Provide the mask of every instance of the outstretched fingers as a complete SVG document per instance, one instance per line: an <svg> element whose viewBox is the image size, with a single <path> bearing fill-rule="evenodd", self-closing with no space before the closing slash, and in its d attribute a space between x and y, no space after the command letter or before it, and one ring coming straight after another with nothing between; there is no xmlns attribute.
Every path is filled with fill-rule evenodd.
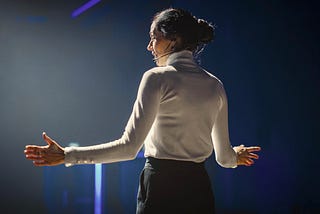
<svg viewBox="0 0 320 214"><path fill-rule="evenodd" d="M256 152L261 150L261 148L257 146L252 146L254 147L247 147L246 149L246 153L245 157L246 155L245 165L249 166L253 164L254 164L254 160L252 159L259 159L259 155L258 155L252 152Z"/></svg>
<svg viewBox="0 0 320 214"><path fill-rule="evenodd" d="M46 150L47 146L41 146L27 145L25 148L24 152L27 158L29 157L27 156L33 155L31 156L39 155L45 152L45 148Z"/></svg>
<svg viewBox="0 0 320 214"><path fill-rule="evenodd" d="M246 166L250 166L254 164L254 161L251 159L246 159L245 162L244 166L245 165Z"/></svg>
<svg viewBox="0 0 320 214"><path fill-rule="evenodd" d="M248 153L248 157L251 158L255 159L259 159L259 155L258 155L255 153L253 152L256 152L261 151L261 147L257 146L253 146L251 147L247 147L247 149L246 149Z"/></svg>
<svg viewBox="0 0 320 214"><path fill-rule="evenodd" d="M44 160L37 160L33 161L33 164L36 166L49 166L50 164L48 161Z"/></svg>
<svg viewBox="0 0 320 214"><path fill-rule="evenodd" d="M43 139L46 141L47 145L43 146L33 145L27 145L25 148L24 152L27 159L32 160L34 165L37 166L51 166L60 164L64 163L64 148L60 146L57 142L52 139L44 132L42 134Z"/></svg>
<svg viewBox="0 0 320 214"><path fill-rule="evenodd" d="M246 150L249 152L254 152L261 151L261 147L257 146L253 146L249 147L246 147Z"/></svg>
<svg viewBox="0 0 320 214"><path fill-rule="evenodd" d="M254 164L254 160L257 159L259 159L259 155L258 155L255 153L261 150L261 147L257 146L246 147L243 145L241 145L237 147L234 147L236 152L237 152L238 158L238 165L241 165L250 166Z"/></svg>
<svg viewBox="0 0 320 214"><path fill-rule="evenodd" d="M42 133L43 139L48 143L46 144L50 145L57 143L52 139L44 132Z"/></svg>
<svg viewBox="0 0 320 214"><path fill-rule="evenodd" d="M248 158L259 159L259 155L258 155L254 153L248 153Z"/></svg>

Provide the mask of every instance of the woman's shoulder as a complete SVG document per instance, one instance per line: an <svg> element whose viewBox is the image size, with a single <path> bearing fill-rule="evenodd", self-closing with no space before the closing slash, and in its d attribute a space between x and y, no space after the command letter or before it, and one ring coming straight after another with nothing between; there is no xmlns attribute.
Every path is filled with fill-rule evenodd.
<svg viewBox="0 0 320 214"><path fill-rule="evenodd" d="M161 81L164 77L167 74L176 70L171 66L165 66L163 67L154 67L144 72L142 79L142 82L147 83L147 82L151 84L151 83L154 84L161 82Z"/></svg>
<svg viewBox="0 0 320 214"><path fill-rule="evenodd" d="M172 66L160 66L162 67L158 66L160 67L154 67L146 71L145 74L159 74L159 75L172 72L174 72L177 70Z"/></svg>
<svg viewBox="0 0 320 214"><path fill-rule="evenodd" d="M216 82L220 85L223 85L222 81L216 76L214 75L210 72L204 69L202 69L205 74L211 79Z"/></svg>
<svg viewBox="0 0 320 214"><path fill-rule="evenodd" d="M170 66L165 66L161 67L154 67L146 71L143 75L144 78L156 80L155 79L165 78L164 77L169 75L173 73L176 73L176 69L174 67Z"/></svg>

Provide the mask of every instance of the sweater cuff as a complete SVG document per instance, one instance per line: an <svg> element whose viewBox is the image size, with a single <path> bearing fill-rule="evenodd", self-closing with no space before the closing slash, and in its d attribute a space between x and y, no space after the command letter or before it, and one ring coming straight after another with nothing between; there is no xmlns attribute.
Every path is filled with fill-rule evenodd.
<svg viewBox="0 0 320 214"><path fill-rule="evenodd" d="M88 151L83 150L83 147L66 147L65 150L65 166L68 167L78 164L95 164L95 162L92 157L88 155Z"/></svg>
<svg viewBox="0 0 320 214"><path fill-rule="evenodd" d="M64 163L66 167L69 167L75 165L77 162L76 158L75 157L74 158L72 154L75 149L75 147L65 147L64 151L65 157Z"/></svg>

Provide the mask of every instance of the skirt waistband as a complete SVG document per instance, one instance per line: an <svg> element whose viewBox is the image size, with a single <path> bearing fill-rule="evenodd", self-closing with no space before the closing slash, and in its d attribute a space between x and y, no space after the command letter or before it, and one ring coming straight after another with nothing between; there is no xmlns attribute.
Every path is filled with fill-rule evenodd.
<svg viewBox="0 0 320 214"><path fill-rule="evenodd" d="M146 160L145 167L149 168L158 169L167 169L165 170L174 169L203 169L205 165L204 162L197 163L192 161L185 161L166 159L159 159L151 157L147 157Z"/></svg>

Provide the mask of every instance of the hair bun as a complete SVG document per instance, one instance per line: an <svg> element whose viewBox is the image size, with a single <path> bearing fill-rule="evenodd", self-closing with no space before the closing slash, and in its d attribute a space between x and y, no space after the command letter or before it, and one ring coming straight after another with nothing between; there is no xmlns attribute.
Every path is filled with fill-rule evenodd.
<svg viewBox="0 0 320 214"><path fill-rule="evenodd" d="M180 9L168 8L156 14L153 19L153 23L154 29L161 33L164 38L171 40L174 38L180 38L175 47L175 51L185 50L189 50L197 54L201 52L206 44L214 40L214 34L215 26L202 19L199 19L186 10Z"/></svg>
<svg viewBox="0 0 320 214"><path fill-rule="evenodd" d="M198 37L200 43L202 43L206 44L212 41L213 41L214 37L214 25L213 25L202 19L199 19L197 20L199 28Z"/></svg>

